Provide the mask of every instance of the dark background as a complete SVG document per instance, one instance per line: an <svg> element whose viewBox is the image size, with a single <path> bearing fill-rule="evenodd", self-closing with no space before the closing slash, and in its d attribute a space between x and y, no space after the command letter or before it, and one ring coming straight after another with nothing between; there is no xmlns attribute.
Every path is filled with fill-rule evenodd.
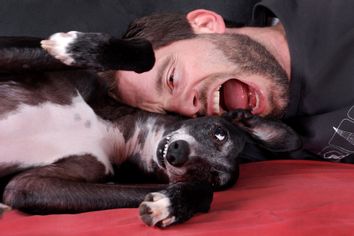
<svg viewBox="0 0 354 236"><path fill-rule="evenodd" d="M46 37L55 32L64 32L74 30L88 32L103 32L118 36L122 35L130 21L135 18L155 12L178 12L185 13L193 9L202 8L216 11L220 14L227 20L234 22L238 24L243 24L250 19L252 10L252 5L260 0L158 0L0 0L0 36L31 36Z"/></svg>

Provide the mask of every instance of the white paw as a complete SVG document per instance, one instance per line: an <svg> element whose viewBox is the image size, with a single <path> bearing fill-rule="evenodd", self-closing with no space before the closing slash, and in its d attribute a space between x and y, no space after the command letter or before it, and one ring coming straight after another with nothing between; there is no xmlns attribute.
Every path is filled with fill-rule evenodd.
<svg viewBox="0 0 354 236"><path fill-rule="evenodd" d="M72 65L75 61L72 57L70 52L68 52L69 45L73 43L80 33L81 32L73 31L69 31L71 32L63 33L56 33L52 35L46 40L42 40L41 43L42 48L44 49L50 54L54 57L62 62L67 65Z"/></svg>
<svg viewBox="0 0 354 236"><path fill-rule="evenodd" d="M170 208L171 204L170 199L165 195L161 193L155 192L157 193L151 193L146 196L144 200L140 205L139 208L140 212L140 216L143 222L149 226L154 226L158 224L159 227L166 227L174 223L176 220L174 216L171 216Z"/></svg>
<svg viewBox="0 0 354 236"><path fill-rule="evenodd" d="M2 213L6 211L10 211L11 209L11 207L7 205L0 203L0 217Z"/></svg>

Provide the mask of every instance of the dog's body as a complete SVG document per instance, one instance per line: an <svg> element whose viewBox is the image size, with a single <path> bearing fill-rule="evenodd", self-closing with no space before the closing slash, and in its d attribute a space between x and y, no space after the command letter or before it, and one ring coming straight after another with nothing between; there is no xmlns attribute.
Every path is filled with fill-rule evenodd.
<svg viewBox="0 0 354 236"><path fill-rule="evenodd" d="M5 56L0 61L1 80L0 84L0 177L3 190L3 202L14 208L39 214L77 212L124 207L140 207L141 218L148 225L166 226L185 221L197 212L204 212L209 209L213 191L229 187L238 179L237 157L242 150L246 141L245 130L259 143L271 149L284 151L296 148L299 143L296 135L287 127L282 124L256 117L245 111L236 111L228 113L222 117L207 117L190 120L175 116L153 114L120 104L109 95L107 81L94 71L76 68L74 70L55 60L39 48L39 41L22 39L21 46L2 43ZM114 40L103 34L83 34L72 32L68 34L59 34L44 43L48 51L66 64L103 70L112 69L148 70L153 64L153 54L150 46L143 42ZM118 182L148 182L157 184L149 185L108 184L111 180ZM90 56L96 53L101 57L83 56L88 44L96 43L93 50L89 50ZM138 52L138 56L130 56L131 50Z"/></svg>

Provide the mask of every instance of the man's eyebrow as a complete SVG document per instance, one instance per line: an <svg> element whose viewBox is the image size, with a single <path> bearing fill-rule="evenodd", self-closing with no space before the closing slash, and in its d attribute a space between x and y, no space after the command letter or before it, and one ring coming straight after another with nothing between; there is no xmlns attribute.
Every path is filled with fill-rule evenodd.
<svg viewBox="0 0 354 236"><path fill-rule="evenodd" d="M159 68L158 69L156 78L155 83L155 87L156 91L160 94L162 94L163 84L164 77L163 79L164 73L170 63L172 59L172 56L169 56L164 58Z"/></svg>

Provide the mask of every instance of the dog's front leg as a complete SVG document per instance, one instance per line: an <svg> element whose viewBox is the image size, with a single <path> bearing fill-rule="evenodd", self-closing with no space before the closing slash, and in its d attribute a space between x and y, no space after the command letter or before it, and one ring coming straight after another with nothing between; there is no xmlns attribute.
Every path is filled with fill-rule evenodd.
<svg viewBox="0 0 354 236"><path fill-rule="evenodd" d="M0 204L0 218L5 211L10 211L11 209L12 208L8 206L1 203Z"/></svg>
<svg viewBox="0 0 354 236"><path fill-rule="evenodd" d="M147 195L140 206L140 216L144 223L150 226L166 227L172 224L181 223L191 218L195 214L199 212L206 212L209 210L213 196L213 190L211 185L207 183L191 182L182 182L169 185L168 188L159 192L154 192Z"/></svg>
<svg viewBox="0 0 354 236"><path fill-rule="evenodd" d="M110 184L101 184L107 176L106 170L102 163L96 160L93 156L87 155L78 157L69 157L61 160L51 165L35 168L22 173L14 177L5 188L4 195L4 203L16 209L31 213L40 214L65 213L74 213L98 210L127 207L138 207L143 200L146 194L163 189L165 185L161 186L155 185L143 187L141 186L129 186Z"/></svg>

